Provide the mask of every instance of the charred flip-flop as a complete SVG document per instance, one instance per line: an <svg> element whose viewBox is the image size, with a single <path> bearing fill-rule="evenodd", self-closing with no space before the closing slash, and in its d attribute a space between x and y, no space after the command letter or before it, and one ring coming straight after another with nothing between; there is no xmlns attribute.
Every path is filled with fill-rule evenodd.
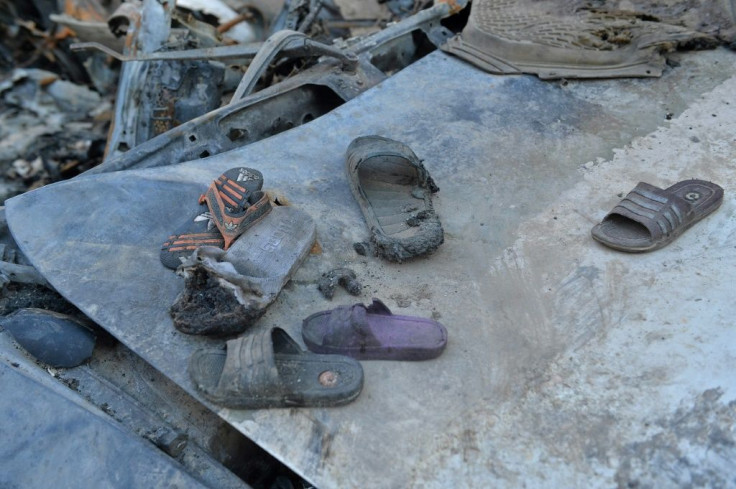
<svg viewBox="0 0 736 489"><path fill-rule="evenodd" d="M217 225L217 221L201 196L197 211L184 223L163 243L160 255L161 262L168 268L175 269L195 250L202 246L212 246L225 249L227 242ZM263 175L257 170L243 167L239 167L228 170L212 183L207 192L213 191L218 197L221 202L227 202L232 209L244 213L243 209L251 207L254 200L261 207L270 206L267 196L260 191L263 184ZM264 198L266 203L261 202Z"/></svg>
<svg viewBox="0 0 736 489"><path fill-rule="evenodd" d="M225 349L208 349L195 351L189 362L189 374L197 389L210 401L227 407L254 409L260 408L314 406L335 406L345 404L355 399L360 393L363 383L363 371L361 365L353 359L336 355L319 355L305 351L281 328L272 328L262 332L228 341Z"/></svg>
<svg viewBox="0 0 736 489"><path fill-rule="evenodd" d="M663 247L670 243L693 225L714 211L721 205L723 198L723 189L714 183L693 179L677 183L666 189L662 189L641 181L603 220L592 229L592 237L604 245L621 251L632 252L652 251Z"/></svg>
<svg viewBox="0 0 736 489"><path fill-rule="evenodd" d="M315 313L303 321L302 335L305 343L311 352L346 355L361 360L424 360L434 358L441 354L447 344L447 332L444 326L434 320L409 316L395 315L379 300L374 298L371 305L356 304L352 306L341 306L332 310Z"/></svg>
<svg viewBox="0 0 736 489"><path fill-rule="evenodd" d="M371 232L371 239L375 253L390 261L398 262L433 253L444 241L443 228L432 204L432 194L439 190L421 161L409 147L401 142L378 136L367 136L354 139L347 149L346 160L349 185L359 205ZM365 247L356 245L356 251Z"/></svg>

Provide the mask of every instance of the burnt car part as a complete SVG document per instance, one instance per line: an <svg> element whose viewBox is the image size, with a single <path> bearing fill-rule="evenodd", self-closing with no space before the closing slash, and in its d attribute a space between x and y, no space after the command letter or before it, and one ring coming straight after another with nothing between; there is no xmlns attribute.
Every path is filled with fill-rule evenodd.
<svg viewBox="0 0 736 489"><path fill-rule="evenodd" d="M297 48L304 56L321 55L333 57L341 61L343 71L349 73L355 73L358 63L357 55L308 39L304 33L287 30L282 30L271 36L265 43L253 60L234 93L230 104L234 103L248 95L253 91L262 74L272 61L287 47Z"/></svg>
<svg viewBox="0 0 736 489"><path fill-rule="evenodd" d="M158 116L165 122L166 116L161 109L163 103L166 107L166 111L173 118L174 107L168 107L169 103L181 82L184 74L189 71L188 67L158 65L140 62L131 62L122 64L119 79L114 116L105 153L106 158L146 140L155 133L154 126L163 129L160 124L154 124L154 118ZM124 2L107 21L111 32L117 36L125 36L125 54L153 52L162 49L168 41L171 30L171 22L173 3L160 4L155 0L144 0L140 2Z"/></svg>
<svg viewBox="0 0 736 489"><path fill-rule="evenodd" d="M339 37L344 37L348 34L344 29L331 23L344 21L342 13L334 0L285 0L279 14L274 17L269 27L270 34L286 29L305 33L318 40L333 39Z"/></svg>
<svg viewBox="0 0 736 489"><path fill-rule="evenodd" d="M333 47L288 34L278 34L291 39L287 42L278 36L270 48L264 49L269 40L261 47L262 59L274 59L276 55L297 52L301 49L308 55L330 54L330 59L324 59L315 65L289 78L254 93L250 93L263 67L263 63L252 63L241 81L240 89L230 103L171 129L104 162L86 173L99 173L129 169L162 166L203 158L246 145L308 122L327 113L437 48L454 34L439 22L464 7L468 2L454 1L450 3L439 3L367 37ZM281 44L282 50L272 48ZM316 51L317 46L325 51Z"/></svg>

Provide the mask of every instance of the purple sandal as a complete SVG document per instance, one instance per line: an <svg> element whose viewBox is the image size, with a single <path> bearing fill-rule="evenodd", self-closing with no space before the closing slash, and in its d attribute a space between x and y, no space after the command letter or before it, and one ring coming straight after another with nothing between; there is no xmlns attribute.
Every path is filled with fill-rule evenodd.
<svg viewBox="0 0 736 489"><path fill-rule="evenodd" d="M434 320L416 317L395 315L379 300L374 298L371 305L356 304L352 306L341 306L331 310L316 313L303 320L302 336L308 349L317 353L341 354L360 360L424 360L434 358L441 354L447 344L447 332L444 326Z"/></svg>

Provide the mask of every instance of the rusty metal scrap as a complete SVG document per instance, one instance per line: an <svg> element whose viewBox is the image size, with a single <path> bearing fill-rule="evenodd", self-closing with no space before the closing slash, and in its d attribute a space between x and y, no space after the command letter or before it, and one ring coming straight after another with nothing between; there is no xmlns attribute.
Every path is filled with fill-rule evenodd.
<svg viewBox="0 0 736 489"><path fill-rule="evenodd" d="M375 85L430 50L445 42L453 34L438 22L452 11L447 4L438 4L362 39L338 43L334 46L319 44L298 33L283 33L270 40L274 48L262 48L261 61L252 61L253 70L249 69L228 105L221 107L172 129L106 161L89 172L96 173L133 168L145 168L173 164L214 155L270 136L307 122L326 113ZM334 59L328 58L278 83L254 92L255 84L268 63L279 54L312 56L320 54L332 54ZM418 46L416 33L422 33L431 48Z"/></svg>

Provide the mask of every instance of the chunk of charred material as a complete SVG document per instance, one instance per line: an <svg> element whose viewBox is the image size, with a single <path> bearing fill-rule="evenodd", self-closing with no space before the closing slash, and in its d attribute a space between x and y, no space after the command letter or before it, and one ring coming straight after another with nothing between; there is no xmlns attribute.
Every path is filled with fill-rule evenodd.
<svg viewBox="0 0 736 489"><path fill-rule="evenodd" d="M325 298L330 299L334 296L335 290L338 285L342 286L350 295L358 296L363 286L356 279L356 275L354 271L348 268L337 268L323 273L318 282L318 288Z"/></svg>

